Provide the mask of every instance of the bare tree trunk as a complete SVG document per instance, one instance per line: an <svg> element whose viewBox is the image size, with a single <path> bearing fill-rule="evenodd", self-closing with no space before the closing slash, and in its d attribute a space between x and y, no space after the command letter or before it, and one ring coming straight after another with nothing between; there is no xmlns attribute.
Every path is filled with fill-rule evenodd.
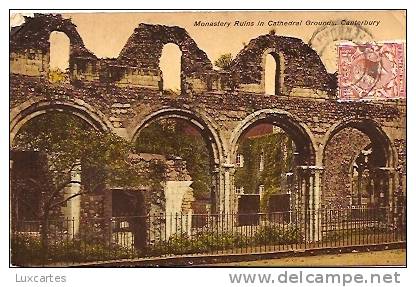
<svg viewBox="0 0 416 287"><path fill-rule="evenodd" d="M42 265L45 265L47 262L49 255L49 245L48 241L49 227L49 219L48 212L42 216L41 223L41 228L40 232L41 238L41 246L42 256L41 261L42 259Z"/></svg>

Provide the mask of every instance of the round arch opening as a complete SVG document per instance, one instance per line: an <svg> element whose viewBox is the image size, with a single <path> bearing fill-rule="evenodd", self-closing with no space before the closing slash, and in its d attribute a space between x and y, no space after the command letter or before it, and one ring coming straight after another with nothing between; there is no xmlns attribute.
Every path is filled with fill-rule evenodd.
<svg viewBox="0 0 416 287"><path fill-rule="evenodd" d="M231 162L235 167L232 190L233 194L233 208L241 214L265 212L265 213L284 212L300 208L301 203L299 197L299 173L302 168L315 165L315 144L309 130L292 116L284 112L272 111L263 111L248 117L236 130L231 149Z"/></svg>
<svg viewBox="0 0 416 287"><path fill-rule="evenodd" d="M192 204L192 212L201 214L217 212L220 208L220 182L219 165L222 152L221 149L221 144L218 137L208 123L190 111L178 110L168 110L157 112L146 117L138 126L133 134L132 141L136 146L136 153L145 153L159 155L163 155L166 160L170 160L183 161L186 166L184 172L190 176L192 192L195 199ZM181 210L181 212L187 212L187 210Z"/></svg>
<svg viewBox="0 0 416 287"><path fill-rule="evenodd" d="M95 134L90 131L99 130L98 126L87 120L79 114L74 114L65 109L45 109L32 111L24 116L20 115L20 119L14 127L16 133L10 143L11 175L10 186L12 199L11 203L12 217L13 224L23 220L38 220L42 214L45 201L52 200L53 204L49 211L51 218L62 216L75 218L73 231L79 229L81 195L68 200L73 209L67 206L60 205L59 201L81 192L81 179L83 187L90 190L93 181L88 179L92 169L91 165L84 165L81 155L83 154L81 145L89 145L91 141L86 140L86 135L92 135L92 139L98 139Z"/></svg>
<svg viewBox="0 0 416 287"><path fill-rule="evenodd" d="M366 119L360 120L352 120L337 125L329 131L327 135L323 152L323 162L325 169L323 176L323 185L322 202L324 206L329 207L338 208L355 206L360 207L372 207L377 208L390 206L394 191L396 155L389 139L380 127L374 121Z"/></svg>
<svg viewBox="0 0 416 287"><path fill-rule="evenodd" d="M94 111L90 106L86 104L82 106L71 103L58 103L44 102L40 101L35 104L31 102L26 102L13 109L10 114L10 144L12 144L16 135L17 135L19 131L24 125L37 117L50 113L65 113L76 117L82 120L95 129L101 131L106 131L111 130L111 123L99 112Z"/></svg>

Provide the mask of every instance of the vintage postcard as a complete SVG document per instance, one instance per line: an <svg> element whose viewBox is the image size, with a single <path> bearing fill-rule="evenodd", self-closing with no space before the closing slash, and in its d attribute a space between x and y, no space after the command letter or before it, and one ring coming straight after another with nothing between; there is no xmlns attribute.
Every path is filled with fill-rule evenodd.
<svg viewBox="0 0 416 287"><path fill-rule="evenodd" d="M134 11L126 12L10 11L10 265L15 266L259 266L406 266L406 110L406 10L323 11L286 11ZM304 257L294 256L295 252L304 252Z"/></svg>

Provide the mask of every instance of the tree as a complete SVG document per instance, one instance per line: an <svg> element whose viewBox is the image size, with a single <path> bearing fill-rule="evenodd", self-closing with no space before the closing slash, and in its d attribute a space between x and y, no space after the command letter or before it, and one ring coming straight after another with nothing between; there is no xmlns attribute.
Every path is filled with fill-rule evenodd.
<svg viewBox="0 0 416 287"><path fill-rule="evenodd" d="M162 154L168 156L178 156L185 160L187 169L193 181L192 186L194 190L194 194L197 199L205 199L210 197L211 189L211 181L209 151L206 143L200 134L195 131L189 131L189 125L185 121L177 120L162 120L153 123L141 131L136 143L135 148L136 152Z"/></svg>
<svg viewBox="0 0 416 287"><path fill-rule="evenodd" d="M214 62L215 66L216 66L224 70L230 68L232 61L232 57L231 53L227 53L222 55Z"/></svg>
<svg viewBox="0 0 416 287"><path fill-rule="evenodd" d="M128 160L128 156L133 150L131 145L123 139L111 133L100 132L91 127L85 122L73 116L57 112L39 116L32 120L21 129L14 142L14 149L36 151L44 155L44 163L39 165L38 177L12 177L12 189L17 191L17 200L22 203L28 208L32 208L32 212L41 222L41 243L45 260L48 255L48 245L49 221L55 211L74 198L102 187L106 184L135 186L143 183L145 179L139 176L136 169ZM36 190L40 199L40 206L33 206L31 202L27 202L27 196L18 190ZM81 185L80 192L65 197L65 188L73 182ZM71 176L72 172L81 166L82 181Z"/></svg>

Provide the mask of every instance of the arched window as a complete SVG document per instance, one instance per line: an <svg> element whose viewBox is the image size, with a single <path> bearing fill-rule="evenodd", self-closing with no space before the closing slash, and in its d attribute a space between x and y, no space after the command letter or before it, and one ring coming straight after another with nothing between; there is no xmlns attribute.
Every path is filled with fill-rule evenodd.
<svg viewBox="0 0 416 287"><path fill-rule="evenodd" d="M265 64L265 75L264 79L265 87L265 92L266 94L275 95L279 93L280 89L280 65L279 56L274 53L270 53L266 55Z"/></svg>
<svg viewBox="0 0 416 287"><path fill-rule="evenodd" d="M163 47L162 54L160 60L160 68L162 72L163 90L169 90L176 93L181 93L181 61L182 53L177 44L168 43Z"/></svg>
<svg viewBox="0 0 416 287"><path fill-rule="evenodd" d="M50 52L49 71L58 71L65 72L69 67L70 42L69 38L65 33L61 32L53 31L50 35L49 41L50 43Z"/></svg>

